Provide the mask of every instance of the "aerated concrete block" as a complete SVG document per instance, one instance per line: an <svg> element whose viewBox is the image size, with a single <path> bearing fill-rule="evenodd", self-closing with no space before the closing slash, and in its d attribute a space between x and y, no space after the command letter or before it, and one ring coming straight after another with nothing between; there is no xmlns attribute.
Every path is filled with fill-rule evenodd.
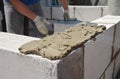
<svg viewBox="0 0 120 79"><path fill-rule="evenodd" d="M83 56L83 48L79 48L73 51L66 57L62 59L58 60L51 60L44 58L40 57L42 56L32 55L24 55L18 52L18 48L23 44L26 42L33 40L39 40L36 38L29 37L18 35L6 33L1 33L0 31L0 79L82 79L83 75Z"/></svg>
<svg viewBox="0 0 120 79"><path fill-rule="evenodd" d="M102 17L109 14L108 10L108 6L104 6L102 7L103 11L103 16Z"/></svg>
<svg viewBox="0 0 120 79"><path fill-rule="evenodd" d="M52 7L52 12L53 10L52 15L52 19L59 20L63 20L64 18L63 17L64 11L63 7Z"/></svg>
<svg viewBox="0 0 120 79"><path fill-rule="evenodd" d="M114 15L120 15L120 0L108 0L109 12L109 14Z"/></svg>
<svg viewBox="0 0 120 79"><path fill-rule="evenodd" d="M115 69L114 76L115 78L120 68L120 51L115 61Z"/></svg>
<svg viewBox="0 0 120 79"><path fill-rule="evenodd" d="M105 72L105 79L113 79L113 74L114 64L114 60L109 66Z"/></svg>
<svg viewBox="0 0 120 79"><path fill-rule="evenodd" d="M55 66L52 62L45 60L40 59L42 58L38 59L32 58L33 57L24 56L15 52L9 51L10 50L0 49L0 79L58 79L55 77L56 75L55 71L54 71L56 67Z"/></svg>
<svg viewBox="0 0 120 79"><path fill-rule="evenodd" d="M42 6L44 17L48 19L51 19L51 12L50 7L48 7Z"/></svg>
<svg viewBox="0 0 120 79"><path fill-rule="evenodd" d="M45 18L52 20L50 19L55 20L64 20L63 16L64 12L64 9L60 6L53 7L47 6L42 6L43 11Z"/></svg>
<svg viewBox="0 0 120 79"><path fill-rule="evenodd" d="M96 19L101 17L101 7L87 6L76 6L78 7L74 6L69 6L70 12L70 14L71 18L75 17L73 18L78 18L79 20L86 21L92 21Z"/></svg>
<svg viewBox="0 0 120 79"><path fill-rule="evenodd" d="M108 27L106 31L99 35L95 38L97 40L93 41L95 40L92 40L85 44L85 53L84 58L85 56L84 62L84 66L85 70L84 75L84 79L99 79L99 78L102 74L110 62L111 61L112 49L113 38L114 30L114 25L113 27L111 23L111 26L109 28ZM104 19L100 19L103 20L104 22Z"/></svg>
<svg viewBox="0 0 120 79"><path fill-rule="evenodd" d="M115 31L116 29L115 33L114 44L113 46L114 46L113 58L119 50L120 48L120 21L117 25L116 23L116 28Z"/></svg>
<svg viewBox="0 0 120 79"><path fill-rule="evenodd" d="M99 79L105 79L104 75Z"/></svg>

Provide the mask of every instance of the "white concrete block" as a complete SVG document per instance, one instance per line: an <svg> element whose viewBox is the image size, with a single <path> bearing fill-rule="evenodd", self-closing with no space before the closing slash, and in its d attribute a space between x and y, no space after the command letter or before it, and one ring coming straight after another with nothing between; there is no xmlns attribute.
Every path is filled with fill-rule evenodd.
<svg viewBox="0 0 120 79"><path fill-rule="evenodd" d="M115 15L120 15L120 0L108 0L109 12L110 14Z"/></svg>
<svg viewBox="0 0 120 79"><path fill-rule="evenodd" d="M44 59L44 61L42 58L36 59L34 59L30 57L19 54L16 54L16 52L8 51L9 50L0 49L0 79L57 79L57 75L56 77L57 73L55 72L56 70L56 65L54 64L50 61Z"/></svg>
<svg viewBox="0 0 120 79"><path fill-rule="evenodd" d="M120 36L119 29L120 31L119 25L120 27L120 16L113 16L110 15L103 17L92 22L97 23L100 25L105 25L108 30L110 30L108 29L112 27L111 26L115 27L116 25L115 39L115 43L111 46L115 46L114 49L113 55L114 57L116 53L119 49L120 43L119 44L120 39L119 41ZM119 65L120 67L119 62L117 62L117 68L115 74L116 76L118 69ZM107 39L110 40L114 37L112 35L112 38L110 34L108 37L107 35ZM120 59L119 58L119 60L120 60Z"/></svg>
<svg viewBox="0 0 120 79"><path fill-rule="evenodd" d="M113 55L114 57L117 51L118 51L120 47L120 42L119 44L120 38L119 40L120 36L120 32L119 34L120 26L119 28L120 24L120 16L114 16L109 15L105 16L101 18L91 22L96 23L98 23L98 25L105 25L107 29L111 28L112 26L116 27L115 37L114 40L115 38L115 43L111 46L114 46L114 50ZM112 37L110 35L106 37L109 41L110 40L114 37Z"/></svg>
<svg viewBox="0 0 120 79"><path fill-rule="evenodd" d="M27 42L34 40L38 40L38 38L29 37L20 35L13 34L0 32L0 48L3 49L16 52L17 54L19 52L18 49L21 45Z"/></svg>
<svg viewBox="0 0 120 79"><path fill-rule="evenodd" d="M99 79L105 79L104 76L104 75Z"/></svg>
<svg viewBox="0 0 120 79"><path fill-rule="evenodd" d="M50 6L44 7L46 6L42 6L43 11L45 18L49 19L58 20L63 20L63 17L64 11L63 7L57 6L59 7L55 6L57 7L53 7L51 8Z"/></svg>
<svg viewBox="0 0 120 79"><path fill-rule="evenodd" d="M83 66L84 61L83 48L79 48L79 49L75 51L76 52L71 55L65 58L58 63L57 68L57 72L58 78L56 79L83 79L83 70L84 66L83 68L84 64Z"/></svg>
<svg viewBox="0 0 120 79"><path fill-rule="evenodd" d="M52 7L52 12L53 10L52 15L52 19L59 20L63 20L64 18L63 17L64 11L63 7Z"/></svg>
<svg viewBox="0 0 120 79"><path fill-rule="evenodd" d="M71 18L75 18L74 17L80 20L85 21L92 21L101 17L107 15L108 12L107 9L108 11L107 6L69 6L70 14Z"/></svg>
<svg viewBox="0 0 120 79"><path fill-rule="evenodd" d="M119 50L120 48L120 21L117 25L116 23L116 29L115 36L114 49L114 53L113 55L114 57Z"/></svg>
<svg viewBox="0 0 120 79"><path fill-rule="evenodd" d="M85 71L84 75L84 79L99 79L100 75L101 76L105 69L108 65L110 63L112 51L111 49L112 47L112 41L114 40L110 39L112 40L108 40L107 36L108 38L109 36L113 38L114 27L112 27L108 29L104 32L96 37L96 41L91 40L91 41L85 44L85 54L84 65Z"/></svg>
<svg viewBox="0 0 120 79"><path fill-rule="evenodd" d="M96 20L95 20L91 22L96 23L100 25L105 25L107 29L108 29L116 24L120 22L120 16L114 16L109 15L105 16Z"/></svg>
<svg viewBox="0 0 120 79"><path fill-rule="evenodd" d="M36 38L28 37L24 36L0 32L0 79L82 79L83 71L82 72L83 64L83 49L81 48L79 48L75 50L70 54L66 57L60 60L49 60L40 56L34 55L24 55L20 53L19 54L18 48L23 44L26 42L33 40L39 40Z"/></svg>
<svg viewBox="0 0 120 79"><path fill-rule="evenodd" d="M69 13L71 18L77 18L78 20L91 21L99 18L108 14L108 6L69 6ZM63 20L63 14L64 12L63 7L60 6L52 7L52 10L50 6L48 6L42 5L43 12L45 16L45 18L50 19L51 19L51 16L52 18L52 19ZM52 16L51 15L52 12Z"/></svg>
<svg viewBox="0 0 120 79"><path fill-rule="evenodd" d="M120 68L120 51L119 54L115 61L115 67L114 78L116 76Z"/></svg>
<svg viewBox="0 0 120 79"><path fill-rule="evenodd" d="M105 79L113 79L113 74L114 64L114 60L110 65L105 72Z"/></svg>
<svg viewBox="0 0 120 79"><path fill-rule="evenodd" d="M45 18L50 19L51 19L51 12L50 7L48 7L42 6L43 13Z"/></svg>
<svg viewBox="0 0 120 79"><path fill-rule="evenodd" d="M109 14L108 10L108 6L101 7L103 8L103 16L105 16Z"/></svg>

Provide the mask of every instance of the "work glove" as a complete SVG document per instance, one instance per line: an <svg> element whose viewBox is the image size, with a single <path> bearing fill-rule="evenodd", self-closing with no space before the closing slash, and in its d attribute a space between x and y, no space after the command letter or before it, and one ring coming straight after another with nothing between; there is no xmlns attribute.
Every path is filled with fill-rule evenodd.
<svg viewBox="0 0 120 79"><path fill-rule="evenodd" d="M65 10L63 16L63 17L65 21L70 20L69 11L67 10Z"/></svg>
<svg viewBox="0 0 120 79"><path fill-rule="evenodd" d="M38 16L32 21L35 23L35 24L39 32L44 35L49 35L49 28L52 28L52 32L53 31L53 27L51 23L46 20L45 18ZM50 32L51 34L51 29Z"/></svg>

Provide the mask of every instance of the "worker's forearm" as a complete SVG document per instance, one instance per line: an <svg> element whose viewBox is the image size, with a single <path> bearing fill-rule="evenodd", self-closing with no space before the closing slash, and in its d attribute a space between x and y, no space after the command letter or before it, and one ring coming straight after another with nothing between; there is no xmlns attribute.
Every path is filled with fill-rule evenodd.
<svg viewBox="0 0 120 79"><path fill-rule="evenodd" d="M61 3L64 9L64 10L68 10L68 4L67 0L60 0Z"/></svg>
<svg viewBox="0 0 120 79"><path fill-rule="evenodd" d="M37 16L34 12L33 12L25 5L19 0L10 0L10 2L15 9L19 12L27 17L32 20Z"/></svg>

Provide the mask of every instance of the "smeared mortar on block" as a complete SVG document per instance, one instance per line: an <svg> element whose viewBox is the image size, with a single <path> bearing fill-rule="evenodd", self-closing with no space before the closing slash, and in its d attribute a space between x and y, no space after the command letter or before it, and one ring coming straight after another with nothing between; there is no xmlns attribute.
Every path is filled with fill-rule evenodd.
<svg viewBox="0 0 120 79"><path fill-rule="evenodd" d="M23 45L19 48L19 51L24 54L34 54L42 56L42 57L47 58L53 60L59 59L64 57L68 55L71 51L81 46L88 40L94 37L98 34L104 31L105 30L105 26L87 26L79 24L75 26L70 28L63 32L59 32L52 34L54 35L48 36L40 40L34 40Z"/></svg>

